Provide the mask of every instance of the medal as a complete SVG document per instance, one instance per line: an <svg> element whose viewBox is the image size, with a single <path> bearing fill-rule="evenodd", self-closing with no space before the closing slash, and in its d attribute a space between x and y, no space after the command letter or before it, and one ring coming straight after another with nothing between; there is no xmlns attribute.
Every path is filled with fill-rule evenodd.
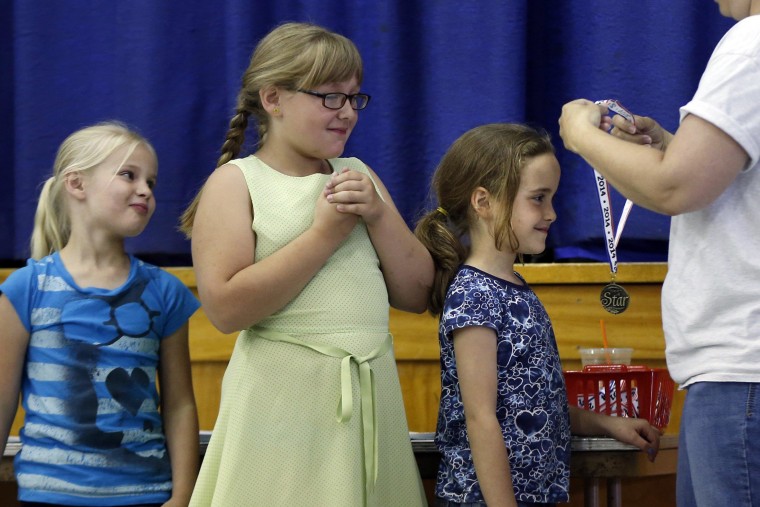
<svg viewBox="0 0 760 507"><path fill-rule="evenodd" d="M621 313L627 309L630 301L630 297L626 290L615 282L615 278L617 271L617 263L616 248L632 205L630 199L626 201L616 234L614 229L609 191L606 180L598 171L594 170L601 209L604 223L606 247L610 261L611 275L612 281L603 287L600 296L600 301L604 309L613 314ZM619 114L629 121L634 122L633 115L615 100L606 100L595 102L607 106L609 111Z"/></svg>
<svg viewBox="0 0 760 507"><path fill-rule="evenodd" d="M604 309L613 314L623 313L627 308L630 300L630 296L624 288L613 281L603 287L600 296L600 301Z"/></svg>

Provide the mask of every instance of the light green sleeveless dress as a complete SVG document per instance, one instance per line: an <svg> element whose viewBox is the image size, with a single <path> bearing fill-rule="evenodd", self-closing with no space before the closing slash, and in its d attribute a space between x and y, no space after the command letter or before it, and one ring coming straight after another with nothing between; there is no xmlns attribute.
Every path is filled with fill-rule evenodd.
<svg viewBox="0 0 760 507"><path fill-rule="evenodd" d="M361 219L350 235L299 295L280 311L239 335L223 381L221 407L191 501L192 506L218 506L415 507L427 504L411 446L388 324L388 296L376 253ZM243 172L253 201L257 263L293 240L311 225L315 204L330 176L319 174L302 177L286 176L252 156L233 161ZM356 158L330 160L334 171L347 167L367 174L367 167Z"/></svg>

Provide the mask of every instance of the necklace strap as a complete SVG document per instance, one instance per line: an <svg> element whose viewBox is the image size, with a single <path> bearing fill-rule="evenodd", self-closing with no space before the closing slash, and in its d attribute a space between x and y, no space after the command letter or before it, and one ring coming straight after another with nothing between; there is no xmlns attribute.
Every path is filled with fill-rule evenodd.
<svg viewBox="0 0 760 507"><path fill-rule="evenodd" d="M616 250L631 209L634 203L629 199L626 200L617 230L615 231L609 190L606 179L596 170L594 170L596 181L596 185L600 203L605 233L606 247L608 254L611 272L614 278L617 271L617 264L618 260ZM628 121L635 125L635 119L632 113L623 106L616 100L613 99L597 100L595 104L607 106L609 112L615 113L623 117Z"/></svg>

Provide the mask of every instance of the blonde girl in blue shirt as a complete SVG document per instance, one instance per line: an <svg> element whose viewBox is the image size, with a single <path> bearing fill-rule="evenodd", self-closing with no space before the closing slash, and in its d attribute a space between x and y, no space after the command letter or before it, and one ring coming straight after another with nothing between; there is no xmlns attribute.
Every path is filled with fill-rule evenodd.
<svg viewBox="0 0 760 507"><path fill-rule="evenodd" d="M119 123L111 122L79 129L63 141L56 158L53 175L44 183L38 204L32 240L32 258L0 285L0 343L4 344L0 360L0 447L4 447L21 393L25 417L20 433L22 447L14 462L21 506L55 505L80 506L187 506L197 472L199 459L197 412L192 387L188 341L188 319L200 305L190 291L174 276L125 252L124 239L142 233L156 209L154 191L158 172L156 154L146 139Z"/></svg>

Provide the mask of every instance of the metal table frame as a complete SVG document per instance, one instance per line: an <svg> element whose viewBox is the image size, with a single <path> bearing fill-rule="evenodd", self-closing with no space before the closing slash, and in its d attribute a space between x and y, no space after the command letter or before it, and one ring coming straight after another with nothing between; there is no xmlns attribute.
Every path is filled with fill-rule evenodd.
<svg viewBox="0 0 760 507"><path fill-rule="evenodd" d="M654 463L648 461L647 456L637 448L617 441L611 438L574 436L572 440L571 469L571 478L582 479L584 486L584 507L601 507L601 482L606 480L607 490L607 507L622 507L622 479L637 477L672 475L676 474L678 435L666 434L661 437L659 453ZM433 442L434 433L410 433L412 445L421 475L423 479L435 479L440 456Z"/></svg>
<svg viewBox="0 0 760 507"><path fill-rule="evenodd" d="M610 438L574 436L572 442L571 467L571 477L584 480L584 507L601 507L600 496L602 480L607 482L607 507L622 507L622 478L667 475L676 474L678 435L666 434L661 437L660 450L654 463L649 462L645 454L634 447L619 442ZM435 479L437 472L440 455L433 441L434 433L418 433L410 432L410 438L422 479ZM14 481L13 458L22 447L17 437L12 437L8 440L0 469L0 481ZM200 454L204 456L211 433L203 431L200 435Z"/></svg>

